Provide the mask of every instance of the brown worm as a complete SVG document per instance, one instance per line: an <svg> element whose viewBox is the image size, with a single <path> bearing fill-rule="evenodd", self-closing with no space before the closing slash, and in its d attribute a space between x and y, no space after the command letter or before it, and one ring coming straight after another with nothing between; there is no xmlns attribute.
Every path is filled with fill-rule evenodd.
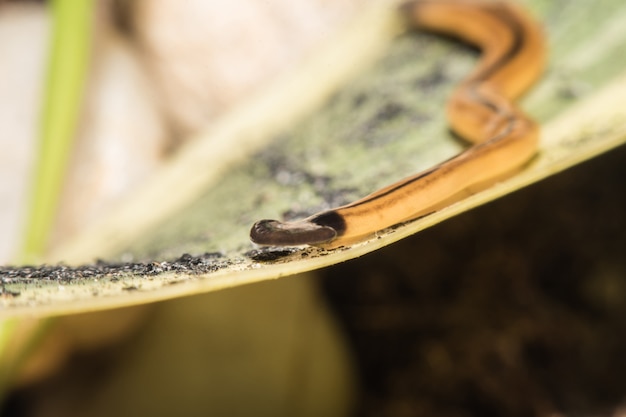
<svg viewBox="0 0 626 417"><path fill-rule="evenodd" d="M331 248L354 243L367 238L379 231L399 223L425 215L464 190L504 175L520 167L533 157L537 150L539 131L537 124L527 117L513 102L537 80L543 70L546 52L545 40L541 27L523 10L513 3L461 0L417 0L404 4L401 8L412 27L453 36L477 47L483 52L478 66L456 90L449 100L447 107L447 117L454 132L473 145L458 155L427 170L401 180L352 203L315 214L305 219L292 222L282 222L275 220L262 220L255 223L250 232L251 240L257 244L282 246L313 245Z"/></svg>

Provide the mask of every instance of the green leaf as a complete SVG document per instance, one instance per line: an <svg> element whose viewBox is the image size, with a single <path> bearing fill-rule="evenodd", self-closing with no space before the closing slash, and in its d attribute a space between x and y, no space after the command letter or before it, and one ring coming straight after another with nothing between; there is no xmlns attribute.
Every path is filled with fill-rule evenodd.
<svg viewBox="0 0 626 417"><path fill-rule="evenodd" d="M354 24L291 75L244 103L179 152L155 179L136 195L77 239L47 259L75 264L106 258L115 262L34 270L6 269L3 275L15 274L5 284L5 290L17 295L3 299L3 316L27 314L54 315L144 303L280 277L327 266L369 253L469 209L553 174L626 142L626 59L621 52L626 46L626 33L620 24L626 17L626 8L620 0L605 0L601 6L578 2L558 3L541 0L526 3L545 23L551 46L549 67L543 79L521 103L542 125L542 139L538 156L520 174L428 216L384 231L368 241L331 251L312 248L280 249L256 249L248 240L248 228L256 220L289 212L305 215L331 204L343 204L456 154L464 146L448 133L443 108L452 89L472 70L478 54L461 44L427 34L406 34L387 42L401 27L391 7L368 6Z"/></svg>

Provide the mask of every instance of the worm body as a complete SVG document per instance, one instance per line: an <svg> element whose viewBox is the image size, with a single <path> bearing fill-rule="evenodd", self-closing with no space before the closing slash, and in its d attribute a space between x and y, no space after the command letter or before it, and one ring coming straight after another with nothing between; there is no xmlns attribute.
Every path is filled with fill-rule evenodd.
<svg viewBox="0 0 626 417"><path fill-rule="evenodd" d="M365 239L380 230L427 214L469 188L492 180L518 169L536 154L539 133L538 126L513 103L539 77L544 67L545 53L544 36L539 25L517 6L508 2L496 2L461 0L417 0L404 4L401 9L412 27L453 36L479 48L482 54L478 65L453 93L447 105L447 117L453 131L473 145L462 153L427 170L401 180L352 203L313 215L300 221L282 222L275 220L261 220L253 225L250 234L252 242L265 245L292 246L307 244L331 248L353 243Z"/></svg>

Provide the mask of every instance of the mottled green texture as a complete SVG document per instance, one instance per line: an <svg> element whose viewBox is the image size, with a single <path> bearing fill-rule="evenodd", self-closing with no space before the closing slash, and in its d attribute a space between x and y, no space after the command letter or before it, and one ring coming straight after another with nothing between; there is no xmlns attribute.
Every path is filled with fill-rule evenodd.
<svg viewBox="0 0 626 417"><path fill-rule="evenodd" d="M249 226L259 218L285 215L289 218L301 217L323 209L346 203L411 173L428 167L432 162L450 157L463 148L457 140L441 141L441 146L431 146L442 137L449 137L442 109L454 84L468 72L473 64L473 53L457 45L447 44L432 36L406 35L397 40L384 58L334 95L322 109L279 137L245 164L236 167L215 187L208 191L190 208L165 224L129 251L141 257L175 256L181 252L248 250L252 248L247 237ZM453 65L444 64L450 48L459 48L465 55ZM433 55L433 60L406 60L407 55ZM172 240L180 240L173 249ZM419 140L429 136L431 140Z"/></svg>
<svg viewBox="0 0 626 417"><path fill-rule="evenodd" d="M590 94L624 71L626 67L626 56L623 52L626 48L626 4L618 1L605 0L597 2L540 1L528 2L531 9L542 17L549 42L549 61L546 75L540 84L529 93L527 99L522 101L525 108L532 116L543 122L548 121L568 107L574 102Z"/></svg>
<svg viewBox="0 0 626 417"><path fill-rule="evenodd" d="M223 251L228 253L252 249L247 237L249 226L260 218L296 218L352 201L403 177L428 167L455 154L463 148L463 144L449 133L443 109L452 90L475 66L478 53L463 44L424 33L410 33L399 37L380 60L338 91L323 108L272 142L266 149L244 164L237 166L216 186L209 190L193 205L142 239L128 251L139 257L174 257L184 252ZM626 49L626 32L620 22L626 22L626 6L616 1L602 4L534 1L527 4L532 11L543 16L550 45L550 58L545 77L523 100L522 105L534 117L541 121L548 121L585 95L590 94L626 69L626 56L619 53Z"/></svg>

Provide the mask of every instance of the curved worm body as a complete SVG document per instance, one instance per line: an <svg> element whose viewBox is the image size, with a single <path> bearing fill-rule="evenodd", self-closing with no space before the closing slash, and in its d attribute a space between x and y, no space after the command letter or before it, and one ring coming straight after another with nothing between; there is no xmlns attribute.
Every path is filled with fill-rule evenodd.
<svg viewBox="0 0 626 417"><path fill-rule="evenodd" d="M316 214L300 221L284 222L273 220L261 220L253 225L250 234L252 242L265 245L292 246L307 244L331 248L353 243L366 238L383 229L434 211L438 206L471 187L505 175L520 167L536 153L539 127L512 103L539 77L544 67L545 53L544 37L540 26L516 5L506 2L496 2L452 0L418 0L406 4L401 7L412 27L454 36L481 49L482 55L478 66L456 90L447 104L447 116L454 133L474 144L464 152L425 171L399 181L350 204Z"/></svg>

